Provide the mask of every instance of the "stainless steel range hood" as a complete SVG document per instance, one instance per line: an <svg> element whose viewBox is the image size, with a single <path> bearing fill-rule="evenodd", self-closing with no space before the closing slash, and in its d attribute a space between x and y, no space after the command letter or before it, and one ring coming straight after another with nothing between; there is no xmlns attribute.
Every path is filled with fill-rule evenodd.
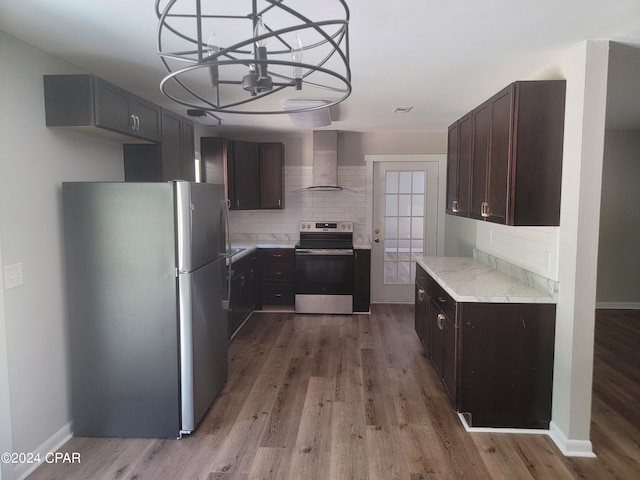
<svg viewBox="0 0 640 480"><path fill-rule="evenodd" d="M315 131L313 134L313 161L312 182L311 186L296 190L292 193L297 193L303 191L345 191L355 192L355 191L338 185L338 176L337 135L337 131Z"/></svg>
<svg viewBox="0 0 640 480"><path fill-rule="evenodd" d="M308 189L319 191L336 191L343 190L338 186L337 163L338 159L337 154L337 131L315 131L313 138L313 161L312 184Z"/></svg>

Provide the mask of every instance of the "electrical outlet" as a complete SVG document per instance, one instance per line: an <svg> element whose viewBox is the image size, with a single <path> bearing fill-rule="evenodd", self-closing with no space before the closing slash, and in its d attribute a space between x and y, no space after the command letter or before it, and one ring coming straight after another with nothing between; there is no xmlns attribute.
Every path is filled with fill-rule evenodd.
<svg viewBox="0 0 640 480"><path fill-rule="evenodd" d="M17 264L9 265L4 267L4 282L6 290L18 287L23 285L23 280L22 263L15 263Z"/></svg>

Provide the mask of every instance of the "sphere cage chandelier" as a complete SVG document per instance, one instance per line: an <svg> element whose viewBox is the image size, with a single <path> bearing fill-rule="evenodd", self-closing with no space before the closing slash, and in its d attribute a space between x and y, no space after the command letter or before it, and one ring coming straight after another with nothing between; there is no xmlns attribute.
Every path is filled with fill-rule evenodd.
<svg viewBox="0 0 640 480"><path fill-rule="evenodd" d="M274 0L236 0L223 2L210 0L156 0L155 8L159 22L157 36L158 53L167 72L160 84L160 91L169 99L196 111L213 117L220 123L217 113L242 114L286 114L307 112L333 106L345 100L352 93L348 37L349 9L344 0L326 0L321 2ZM287 95L300 95L302 91L318 102L292 102L297 106L282 108ZM339 11L340 18L309 18L303 8L315 10L316 17ZM298 12L288 5L299 3ZM314 96L314 91L322 91L322 96Z"/></svg>

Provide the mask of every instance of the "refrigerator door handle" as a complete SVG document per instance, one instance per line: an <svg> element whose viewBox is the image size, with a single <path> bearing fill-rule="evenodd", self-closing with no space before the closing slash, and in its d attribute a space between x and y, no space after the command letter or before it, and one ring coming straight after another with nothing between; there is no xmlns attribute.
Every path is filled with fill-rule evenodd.
<svg viewBox="0 0 640 480"><path fill-rule="evenodd" d="M231 270L231 254L227 253L226 255L227 279L227 287L226 298L222 302L223 310L230 310L232 277ZM227 199L222 202L222 210L224 217L225 245L225 251L229 253L231 248L230 243L229 220L229 204Z"/></svg>

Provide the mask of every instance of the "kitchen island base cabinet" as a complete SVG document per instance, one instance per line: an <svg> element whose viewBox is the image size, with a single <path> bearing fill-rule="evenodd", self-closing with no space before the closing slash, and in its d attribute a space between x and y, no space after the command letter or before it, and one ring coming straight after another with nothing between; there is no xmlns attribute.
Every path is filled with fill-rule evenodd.
<svg viewBox="0 0 640 480"><path fill-rule="evenodd" d="M423 347L455 410L463 415L470 427L548 429L551 418L551 409L555 329L555 303L506 303L456 302L419 264L416 271L415 328Z"/></svg>
<svg viewBox="0 0 640 480"><path fill-rule="evenodd" d="M548 429L551 416L552 388L555 328L555 304L522 304L460 303L459 308L462 321L459 330L458 402L457 409L465 418L469 426L481 427Z"/></svg>

